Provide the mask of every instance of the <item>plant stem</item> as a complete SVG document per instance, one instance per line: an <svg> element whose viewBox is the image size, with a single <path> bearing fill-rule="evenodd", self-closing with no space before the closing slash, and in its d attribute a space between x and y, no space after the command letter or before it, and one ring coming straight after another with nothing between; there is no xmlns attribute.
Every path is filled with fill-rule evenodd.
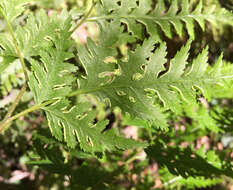
<svg viewBox="0 0 233 190"><path fill-rule="evenodd" d="M37 104L17 114L12 117L8 118L8 117L4 119L0 126L0 133L2 133L8 124L13 121L20 117L25 115L31 112L41 109L41 108L46 106L50 104L55 102L55 100L50 100L46 102L41 104Z"/></svg>
<svg viewBox="0 0 233 190"><path fill-rule="evenodd" d="M135 154L135 155L128 159L125 163L127 165L128 165L134 161L141 158L138 154Z"/></svg>
<svg viewBox="0 0 233 190"><path fill-rule="evenodd" d="M16 52L21 64L25 78L25 82L19 93L16 98L13 104L7 113L3 120L0 124L0 132L4 129L7 124L8 119L10 118L15 109L19 102L26 90L28 78L27 71L23 57L18 46L18 44L12 27L2 7L0 7L0 12L2 15L7 25L13 40L14 45L16 50Z"/></svg>
<svg viewBox="0 0 233 190"><path fill-rule="evenodd" d="M163 184L164 188L165 187L176 182L177 181L182 179L182 176L178 176L174 178Z"/></svg>
<svg viewBox="0 0 233 190"><path fill-rule="evenodd" d="M92 89L86 89L82 90L84 89L79 89L70 93L68 96L69 97L77 96L78 95L82 94L86 94L98 91L99 90L101 90L101 88L96 88Z"/></svg>
<svg viewBox="0 0 233 190"><path fill-rule="evenodd" d="M18 104L22 96L26 90L26 84L25 82L19 93L14 101L13 105L12 105L5 116L3 120L0 124L0 133L2 128L2 127L11 116L13 112Z"/></svg>
<svg viewBox="0 0 233 190"><path fill-rule="evenodd" d="M92 5L88 12L87 13L77 25L72 29L71 33L73 33L84 23L91 13L96 4L97 3L93 1L92 4Z"/></svg>
<svg viewBox="0 0 233 190"><path fill-rule="evenodd" d="M28 80L28 78L27 71L23 57L18 46L18 45L13 29L9 21L2 8L0 6L0 12L2 15L7 25L13 40L14 45L16 50L17 55L19 59L24 73L25 79L27 82Z"/></svg>

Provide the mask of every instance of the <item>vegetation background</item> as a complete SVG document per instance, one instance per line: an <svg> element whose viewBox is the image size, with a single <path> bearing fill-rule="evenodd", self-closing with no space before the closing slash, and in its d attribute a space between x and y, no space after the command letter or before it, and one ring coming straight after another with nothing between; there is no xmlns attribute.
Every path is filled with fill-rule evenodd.
<svg viewBox="0 0 233 190"><path fill-rule="evenodd" d="M16 120L6 132L0 135L0 190L33 190L92 189L142 190L157 189L186 189L233 190L232 174L226 164L226 172L213 171L216 175L207 175L213 170L202 164L201 157L216 164L216 168L227 158L229 164L233 159L233 101L232 82L228 82L224 88L215 89L215 98L208 102L202 97L198 97L200 101L199 107L185 107L181 115L169 114L169 131L165 133L156 128L150 129L145 121L131 118L127 115L122 115L118 108L111 110L105 104L97 102L94 97L89 97L98 110L98 118L108 118L110 122L107 128L117 128L125 137L137 140L151 139L157 142L154 153L141 148L122 151L107 152L103 155L94 156L77 149L71 150L62 143L51 137L43 111L33 112ZM209 47L209 63L213 65L222 51L224 55L224 62L229 64L233 63L233 27L219 24L215 27L206 22L206 30L202 31L200 26L196 25L195 30L196 39L193 41L189 59L194 58L207 44ZM11 64L0 76L0 120L2 120L12 102L16 96L24 80L23 72L19 64ZM28 9L34 13L43 8L49 16L54 12L60 13L64 9L71 10L75 16L80 16L87 12L92 5L92 0L36 0ZM76 43L85 45L88 36L97 42L99 35L98 26L92 22L85 22L76 30L72 36ZM164 34L163 38L168 47L168 58L172 58L180 47L186 43L187 35L181 37L175 34L170 40ZM215 4L219 10L221 7L233 11L233 0L203 0L205 8ZM33 104L31 92L27 91L16 110L18 112ZM0 18L0 32L4 33L6 29L5 22ZM18 18L17 22L23 25L25 21L27 12ZM191 148L200 156L200 160L192 159ZM208 129L213 126L223 131L216 133ZM119 46L120 51L127 52L128 45ZM166 0L166 6L172 1ZM91 15L96 15L94 9ZM193 5L198 1L192 0ZM132 48L136 44L131 43ZM226 70L233 68L229 66Z"/></svg>

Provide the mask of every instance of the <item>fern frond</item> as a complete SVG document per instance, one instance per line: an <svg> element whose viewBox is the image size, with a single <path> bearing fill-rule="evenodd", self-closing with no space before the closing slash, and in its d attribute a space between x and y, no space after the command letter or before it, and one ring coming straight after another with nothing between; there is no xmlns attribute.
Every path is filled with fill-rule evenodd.
<svg viewBox="0 0 233 190"><path fill-rule="evenodd" d="M1 8L3 9L4 13L6 16L9 22L12 23L14 20L16 18L22 14L25 9L25 5L33 1L31 0L1 0L0 3Z"/></svg>
<svg viewBox="0 0 233 190"><path fill-rule="evenodd" d="M210 178L214 176L218 176L225 175L231 177L233 176L232 164L226 161L212 150L206 152L203 147L197 150L193 150L189 147L185 148L174 147L165 145L157 141L154 145L146 149L146 152L149 157L153 159L158 163L161 168L167 168L172 175L179 175L185 178L192 177L190 176L197 177L203 177Z"/></svg>
<svg viewBox="0 0 233 190"><path fill-rule="evenodd" d="M0 90L1 94L5 96L10 92L11 92L13 88L14 88L18 85L22 85L24 81L22 74L22 69L18 61L15 61L8 67L7 68L0 76ZM0 102L4 102L4 100L0 100ZM13 101L12 99L11 101Z"/></svg>
<svg viewBox="0 0 233 190"><path fill-rule="evenodd" d="M65 109L69 106L69 102L66 100L59 100L51 106L44 108L47 116L51 132L59 141L63 140L63 132L64 134L64 139L67 143L68 146L74 148L79 142L81 147L84 151L91 152L102 152L106 149L113 150L117 148L122 149L145 146L146 144L133 141L135 140L128 139L118 136L111 130L105 133L102 132L108 123L108 121L101 121L96 124L92 124L96 116L96 111L91 110L91 105L88 103L80 103L68 110Z"/></svg>
<svg viewBox="0 0 233 190"><path fill-rule="evenodd" d="M101 152L107 149L112 150L116 148L124 149L130 147L144 146L145 144L136 142L132 140L128 140L116 135L112 130L105 133L101 133L108 123L107 121L103 121L93 124L97 114L96 111L91 110L91 105L88 103L77 103L79 104L69 109L70 105L69 101L63 98L68 96L71 91L71 85L75 79L71 74L78 69L74 65L67 63L66 60L72 58L73 54L68 52L68 48L70 47L70 43L69 38L71 34L69 31L71 26L71 22L70 18L58 32L60 34L51 39L51 43L56 47L50 47L50 51L41 50L37 53L40 57L39 61L32 58L30 60L31 66L33 72L29 77L29 85L34 95L36 103L39 104L45 101L53 99L56 100L52 105L42 108L46 113L51 133L56 138L62 142L63 138L69 147L74 148L78 143L83 150L89 152Z"/></svg>
<svg viewBox="0 0 233 190"><path fill-rule="evenodd" d="M17 0L19 1L11 0L1 0L0 3L0 16L4 17L5 21L9 24L12 24L15 19L24 12L25 8L25 5L32 1L30 0ZM0 34L0 47L1 45L0 55L2 59L0 62L0 73L4 71L9 65L11 63L16 59L17 55L17 54L14 47L12 39L9 34L4 33L2 34Z"/></svg>
<svg viewBox="0 0 233 190"><path fill-rule="evenodd" d="M97 113L95 111L91 111L91 105L87 103L78 103L78 105L71 108L72 109L67 110L70 106L69 102L62 98L69 94L72 89L68 86L73 82L74 78L70 74L71 72L76 70L76 68L70 64L62 62L63 59L71 55L51 49L50 53L41 52L42 65L34 60L31 61L33 72L29 77L29 85L34 95L36 103L41 103L44 101L52 99L57 99L57 101L51 105L43 108L45 110L52 135L61 141L64 139L68 146L74 148L79 142L82 149L88 152L101 152L107 149L113 150L115 148L125 149L131 147L144 146L145 144L136 142L132 140L128 140L116 135L111 131L102 134L102 131L106 126L108 122L104 121L98 123L94 125L93 123Z"/></svg>
<svg viewBox="0 0 233 190"><path fill-rule="evenodd" d="M224 62L223 65L222 71L222 75L224 76L221 84L219 85L214 86L214 88L212 88L211 95L214 98L232 98L233 96L232 90L233 88L233 80L228 80L233 77L232 75L229 75L229 73L233 73L233 65L232 63L228 63Z"/></svg>
<svg viewBox="0 0 233 190"><path fill-rule="evenodd" d="M205 96L209 97L208 93L212 85L221 81L221 56L215 67L211 71L207 72L207 56L208 50L206 47L193 62L191 68L187 68L187 59L191 41L187 42L171 61L168 71L165 71L164 65L168 60L165 58L166 54L166 46L163 42L159 44L151 38L144 41L143 46L138 46L134 52L129 52L127 61L118 60L117 64L112 62L104 62L111 54L107 53L112 49L102 46L97 46L93 41L89 40L87 44L88 50L81 46L78 50L79 57L86 71L86 80L80 80L80 89L73 94L92 93L103 99L109 99L112 105L120 107L124 113L130 113L132 116L153 121L161 128L166 128L165 116L162 114L162 110L159 105L159 102L155 102L154 99L157 95L163 103L165 109L170 109L175 112L179 110L182 103L182 99L187 102L196 102L196 95L195 88L200 89ZM156 49L155 45L160 45Z"/></svg>
<svg viewBox="0 0 233 190"><path fill-rule="evenodd" d="M99 16L93 18L93 20L114 19L119 20L123 23L127 23L128 31L138 38L143 38L142 25L146 26L147 32L152 36L157 38L155 39L160 39L160 31L163 31L167 37L171 38L173 35L173 27L178 35L182 37L183 29L187 28L186 29L190 37L190 38L194 38L194 22L196 21L204 31L205 29L205 20L213 24L217 25L218 22L225 24L233 25L233 14L225 9L221 9L220 11L215 11L215 7L212 7L207 10L203 10L202 0L199 2L194 9L190 9L189 0L183 0L179 4L177 0L171 1L170 6L167 11L163 0L158 0L155 9L152 9L152 0L142 0L138 1L134 0L130 1L124 0L116 1L118 0L111 1L105 0L101 0L101 3L99 7Z"/></svg>
<svg viewBox="0 0 233 190"><path fill-rule="evenodd" d="M50 48L54 45L52 41L56 40L59 35L66 35L66 39L70 38L71 33L69 31L71 24L71 19L66 11L64 11L58 16L54 13L50 18L44 10L41 10L35 15L31 13L28 17L25 26L17 26L15 33L18 45L25 59L29 61L32 56L38 56L41 50L46 50ZM12 41L6 33L0 35L0 44L2 48L0 51L0 56L4 57L0 65L0 72L3 72L6 67L14 60L18 58ZM64 47L62 48L72 47L72 41L65 40L67 41L62 42ZM55 42L58 43L58 41Z"/></svg>
<svg viewBox="0 0 233 190"><path fill-rule="evenodd" d="M34 30L30 27L32 33L31 40L29 40L30 44L28 44L30 49L25 45L26 51L29 50L29 55L33 56L38 55L40 56L40 60L42 64L36 60L31 58L30 60L32 67L33 74L29 75L29 85L34 94L35 99L36 103L41 103L47 100L54 99L58 99L67 96L71 90L71 86L70 86L75 79L71 74L71 73L76 71L78 68L73 65L66 62L65 61L73 57L73 54L68 52L67 50L72 43L68 40L71 34L69 30L71 27L71 19L67 19L62 27L60 27L56 35L52 34L56 28L57 26L53 21L51 25L54 30L50 30L51 37L47 35L46 32L42 33L33 33ZM38 51L36 52L33 51L33 46L33 45L38 43L35 41L45 36L49 38L45 43L50 43L50 45L54 44L55 48L50 47L50 51L40 50L36 46L34 49ZM40 15L44 18L40 20L47 20L43 23L48 23L47 17L43 11ZM35 20L30 20L34 18L32 16L27 25L31 26L31 23L35 24ZM44 44L46 49L47 44Z"/></svg>
<svg viewBox="0 0 233 190"><path fill-rule="evenodd" d="M164 182L163 185L164 188L169 189L177 189L182 186L185 188L191 189L202 188L206 188L211 186L216 185L222 182L223 180L224 179L213 177L215 178L208 178L201 176L194 177L192 176L185 178L181 176L172 175L166 167L162 168L160 168L159 172L160 176Z"/></svg>
<svg viewBox="0 0 233 190"><path fill-rule="evenodd" d="M58 99L66 96L72 91L70 86L75 79L70 73L74 72L78 69L76 67L68 63L64 63L65 59L72 57L72 54L66 53L62 51L51 49L49 53L43 51L40 53L42 64L31 58L32 69L34 74L29 76L29 85L34 94L34 96L36 103L41 103L47 100L54 99Z"/></svg>
<svg viewBox="0 0 233 190"><path fill-rule="evenodd" d="M18 42L25 58L28 58L32 56L37 56L39 53L41 49L46 49L46 50L53 46L53 41L56 41L56 46L60 42L56 39L59 38L63 39L61 38L69 39L71 32L69 32L69 31L71 27L71 18L68 13L64 11L59 15L56 14L58 13L54 13L49 17L47 14L44 10L40 10L36 15L30 14L28 17L26 25L22 27L18 27L16 30L16 36L18 40ZM72 46L73 44L71 40L67 41L63 41L61 42L63 46L64 49Z"/></svg>
<svg viewBox="0 0 233 190"><path fill-rule="evenodd" d="M194 125L192 126L198 126L199 129L208 129L211 131L216 133L223 132L223 130L219 127L218 126L215 120L211 117L210 112L210 110L206 109L207 108L202 105L194 104L188 104L183 106L184 112L186 117L192 118Z"/></svg>
<svg viewBox="0 0 233 190"><path fill-rule="evenodd" d="M178 183L185 187L190 189L201 188L205 188L213 186L218 184L222 182L223 180L219 178L215 178L211 179L212 178L196 177L189 177L186 179L184 178L180 179Z"/></svg>

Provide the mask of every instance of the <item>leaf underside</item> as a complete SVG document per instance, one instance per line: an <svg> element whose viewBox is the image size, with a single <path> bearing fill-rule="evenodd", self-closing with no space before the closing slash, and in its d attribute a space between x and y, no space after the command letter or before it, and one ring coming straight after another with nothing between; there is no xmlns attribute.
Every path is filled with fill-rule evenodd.
<svg viewBox="0 0 233 190"><path fill-rule="evenodd" d="M208 97L208 91L214 83L221 82L221 56L216 67L207 73L208 64L207 59L208 49L206 48L201 52L197 58L193 60L191 67L187 67L187 59L191 41L187 42L170 62L170 68L160 76L161 71L166 70L163 64L167 63L166 54L166 47L165 43L159 43L150 38L141 45L137 47L134 52L129 52L127 61L118 60L118 63L112 62L108 63L104 62L109 56L108 52L110 48L102 46L97 46L93 41L88 40L87 45L88 49L81 47L78 50L79 57L86 71L86 80L80 80L80 88L76 93L93 93L103 100L107 99L113 107L116 106L120 107L123 112L139 118L146 119L153 122L159 127L163 129L167 127L165 114L162 111L169 109L175 112L179 111L183 102L188 103L196 103L197 89L200 89L205 96ZM160 101L162 102L164 106L160 107ZM159 101L155 101L157 97L161 100ZM159 44L159 47L154 47Z"/></svg>

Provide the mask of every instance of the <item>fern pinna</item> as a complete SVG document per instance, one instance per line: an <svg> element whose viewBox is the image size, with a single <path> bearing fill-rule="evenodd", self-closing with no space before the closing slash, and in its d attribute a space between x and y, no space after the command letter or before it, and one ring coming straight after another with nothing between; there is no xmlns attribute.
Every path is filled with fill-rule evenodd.
<svg viewBox="0 0 233 190"><path fill-rule="evenodd" d="M20 24L17 18L25 12L34 2L29 0L0 0L0 12L8 27L10 33L0 33L0 39L1 49L0 54L2 61L0 67L1 74L15 61L20 60L25 76L25 83L15 102L1 124L1 131L5 130L14 120L21 116L40 109L45 112L50 132L57 140L66 142L67 146L73 149L78 146L85 152L89 152L93 154L107 150L126 149L149 146L149 142L140 142L125 138L113 129L105 131L108 121L104 119L96 121L97 111L87 97L89 93L101 102L105 102L113 108L118 106L124 114L128 114L133 118L145 121L151 126L167 131L169 130L168 116L167 112L181 113L187 105L193 106L198 105L197 95L201 95L210 100L213 95L212 90L218 85L224 85L227 80L231 80L232 74L231 68L227 72L221 55L211 67L208 63L208 47L204 48L195 59L189 60L189 52L195 37L195 28L200 27L204 32L206 24L215 26L219 23L233 26L233 13L224 9L217 10L213 7L204 10L202 1L195 2L186 0L179 1L175 0L168 4L161 0L156 1L150 0L112 0L102 0L95 2L90 10L97 9L95 14L89 11L76 26L71 13L64 9L58 16L56 12L49 17L44 10L28 14L24 23ZM72 34L79 25L84 22L94 22L98 24L99 31L99 37L97 41L88 38L86 45L76 44L72 38ZM20 113L11 116L15 108L25 91L27 85L33 94L35 105ZM167 57L167 46L164 38L171 38L177 35L185 39L189 38L172 59ZM118 47L123 44L128 45L129 49L125 55L120 55ZM223 165L212 173L221 176L224 166ZM153 158L152 148L147 149ZM204 174L196 172L199 177ZM215 127L209 130L218 131ZM231 176L231 171L225 174ZM176 175L183 173L178 171Z"/></svg>

